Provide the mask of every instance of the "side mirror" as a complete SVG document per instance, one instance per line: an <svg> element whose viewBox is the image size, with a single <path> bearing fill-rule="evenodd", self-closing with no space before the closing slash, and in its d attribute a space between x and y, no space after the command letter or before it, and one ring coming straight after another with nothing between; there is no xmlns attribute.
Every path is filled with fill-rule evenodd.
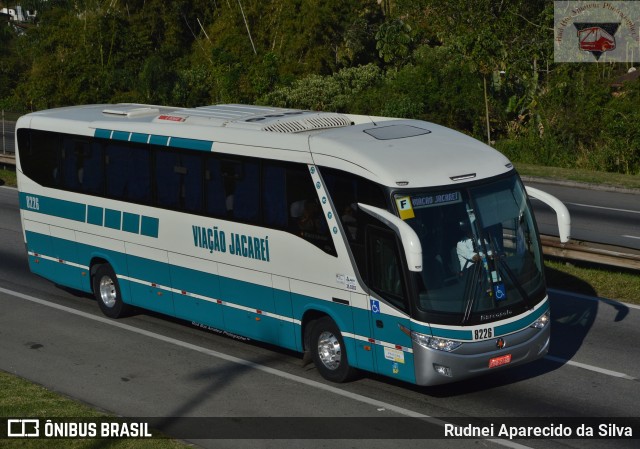
<svg viewBox="0 0 640 449"><path fill-rule="evenodd" d="M421 272L423 260L421 244L417 235L413 229L403 220L387 211L380 208L364 204L358 202L358 207L365 212L383 223L395 231L402 243L408 267L410 271L417 272Z"/></svg>
<svg viewBox="0 0 640 449"><path fill-rule="evenodd" d="M567 243L570 239L571 221L569 212L565 205L557 198L545 192L538 189L526 186L525 188L528 195L543 202L552 208L556 212L559 231L559 235L561 243Z"/></svg>

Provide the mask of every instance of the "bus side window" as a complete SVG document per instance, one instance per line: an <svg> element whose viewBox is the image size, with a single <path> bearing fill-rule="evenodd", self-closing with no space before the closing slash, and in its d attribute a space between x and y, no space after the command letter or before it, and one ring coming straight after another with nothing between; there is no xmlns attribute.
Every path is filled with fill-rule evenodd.
<svg viewBox="0 0 640 449"><path fill-rule="evenodd" d="M84 148L86 152L84 158L83 174L82 179L83 191L88 193L97 194L103 194L104 190L104 167L103 146L99 143L95 142L91 144L85 144Z"/></svg>
<svg viewBox="0 0 640 449"><path fill-rule="evenodd" d="M207 157L205 167L205 211L207 215L218 217L224 217L227 212L225 190L221 162L217 157Z"/></svg>
<svg viewBox="0 0 640 449"><path fill-rule="evenodd" d="M20 151L19 155L22 169L25 174L41 185L49 187L57 187L60 183L60 170L59 165L60 151L60 140L56 133L36 130L24 129L18 130L18 143Z"/></svg>
<svg viewBox="0 0 640 449"><path fill-rule="evenodd" d="M321 173L341 222L361 277L366 282L367 271L365 253L365 240L364 231L367 224L371 222L368 215L361 212L357 206L357 203L369 204L387 210L389 209L385 192L381 186L373 182L347 172L326 167L321 167Z"/></svg>
<svg viewBox="0 0 640 449"><path fill-rule="evenodd" d="M181 179L181 187L180 192L181 204L184 209L189 212L199 212L202 208L203 198L202 175L202 159L201 155L183 154L181 157L180 165L174 167L174 172L180 173Z"/></svg>
<svg viewBox="0 0 640 449"><path fill-rule="evenodd" d="M106 178L107 196L117 199L128 200L149 205L151 198L149 151L147 148L126 146L115 143L109 143L106 149Z"/></svg>
<svg viewBox="0 0 640 449"><path fill-rule="evenodd" d="M239 220L254 223L258 222L260 218L260 168L258 162L241 162L242 170L240 176L236 177L233 193L232 212L233 217Z"/></svg>
<svg viewBox="0 0 640 449"><path fill-rule="evenodd" d="M60 168L62 180L62 186L67 189L74 191L97 194L101 194L103 185L103 170L104 164L101 145L97 143L92 143L64 136L62 145L61 164Z"/></svg>
<svg viewBox="0 0 640 449"><path fill-rule="evenodd" d="M62 185L66 188L75 191L80 190L84 173L83 167L84 163L84 157L82 147L82 143L68 137L64 137L63 141L61 157L61 169Z"/></svg>
<svg viewBox="0 0 640 449"><path fill-rule="evenodd" d="M289 227L290 231L329 254L334 256L337 254L318 196L310 174L306 166L291 167L287 173L287 202L289 206Z"/></svg>
<svg viewBox="0 0 640 449"><path fill-rule="evenodd" d="M124 198L126 189L129 168L128 153L127 149L123 147L109 144L106 149L106 178L107 196L118 199L120 198Z"/></svg>
<svg viewBox="0 0 640 449"><path fill-rule="evenodd" d="M192 212L199 212L202 206L202 173L200 157L190 154L186 154L165 150L158 150L156 154L156 181L157 201L159 206Z"/></svg>
<svg viewBox="0 0 640 449"><path fill-rule="evenodd" d="M287 203L286 180L287 170L282 166L269 163L263 166L263 184L262 188L263 212L263 219L266 226L274 227L280 229L286 228L288 224L287 209Z"/></svg>

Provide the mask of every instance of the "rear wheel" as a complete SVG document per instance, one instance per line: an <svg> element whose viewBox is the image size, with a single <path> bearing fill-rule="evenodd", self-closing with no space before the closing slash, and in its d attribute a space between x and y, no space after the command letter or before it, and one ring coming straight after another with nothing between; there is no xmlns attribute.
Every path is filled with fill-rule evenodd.
<svg viewBox="0 0 640 449"><path fill-rule="evenodd" d="M349 365L345 344L339 329L333 320L328 317L323 317L316 321L310 328L309 347L315 366L324 378L333 382L345 382L353 378L356 373L355 369Z"/></svg>
<svg viewBox="0 0 640 449"><path fill-rule="evenodd" d="M130 307L122 301L120 289L116 274L110 265L109 264L99 265L93 277L93 293L103 314L111 318L116 318L124 316L130 311Z"/></svg>

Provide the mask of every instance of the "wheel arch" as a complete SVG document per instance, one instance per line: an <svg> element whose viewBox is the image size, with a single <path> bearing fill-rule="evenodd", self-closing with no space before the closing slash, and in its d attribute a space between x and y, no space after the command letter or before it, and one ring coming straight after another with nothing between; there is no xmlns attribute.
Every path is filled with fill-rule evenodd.
<svg viewBox="0 0 640 449"><path fill-rule="evenodd" d="M344 307L346 306L328 303L328 305L318 304L309 305L303 313L301 320L301 328L302 350L304 351L308 350L307 342L305 340L307 332L307 328L314 322L324 317L329 317L336 325L341 333L346 333L350 334L352 332L353 322L352 312L349 308L344 309L343 313L338 313L342 310L334 310L334 307L330 307L329 305L333 305L339 307Z"/></svg>
<svg viewBox="0 0 640 449"><path fill-rule="evenodd" d="M114 259L105 254L99 253L93 254L89 265L90 269L90 281L91 289L93 293L94 277L100 265L110 265L118 278L120 285L120 290L123 302L131 304L128 286L123 285L126 284L121 277L123 272L121 266L114 262Z"/></svg>

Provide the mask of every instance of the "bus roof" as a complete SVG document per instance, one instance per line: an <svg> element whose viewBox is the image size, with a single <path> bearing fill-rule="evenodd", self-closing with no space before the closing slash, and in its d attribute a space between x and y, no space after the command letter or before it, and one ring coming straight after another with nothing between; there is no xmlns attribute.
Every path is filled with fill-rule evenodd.
<svg viewBox="0 0 640 449"><path fill-rule="evenodd" d="M353 173L390 187L428 187L446 185L467 180L487 178L508 172L513 168L508 159L492 148L459 132L431 123L422 121L244 105L218 105L195 108L184 108L135 104L74 106L30 113L19 120L18 127L29 127L89 136L97 135L97 130L109 130L121 133L142 133L211 142L212 151L216 151L275 159L285 158L281 150L297 151L293 159L339 169Z"/></svg>

